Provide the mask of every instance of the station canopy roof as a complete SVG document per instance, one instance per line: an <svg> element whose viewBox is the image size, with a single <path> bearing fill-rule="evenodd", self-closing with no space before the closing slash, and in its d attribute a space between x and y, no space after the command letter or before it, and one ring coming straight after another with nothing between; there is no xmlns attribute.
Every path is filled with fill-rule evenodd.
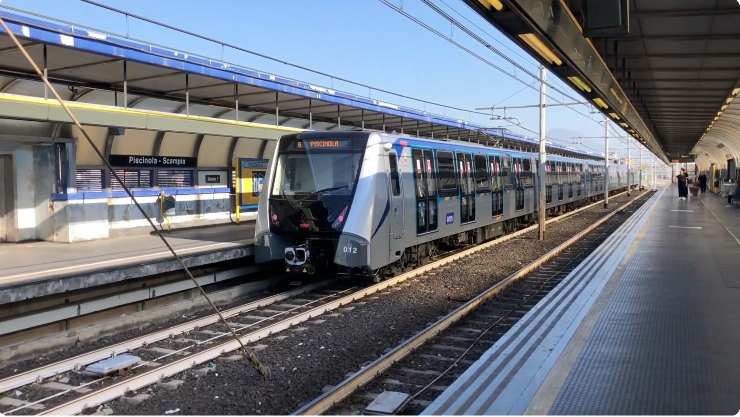
<svg viewBox="0 0 740 417"><path fill-rule="evenodd" d="M46 63L50 80L55 83L68 86L65 99L82 100L86 91L117 91L116 100L121 100L125 79L128 107L145 106L145 101L165 99L191 103L223 108L213 113L213 117L233 117L236 100L242 117L251 122L275 123L285 126L325 130L359 128L401 132L428 137L467 140L480 143L536 151L538 145L535 140L501 128L489 128L474 123L300 81L179 50L148 43L0 5L0 14L22 41L37 63ZM7 35L0 35L0 94L17 80L38 78ZM552 144L547 151L563 155L600 159L602 156ZM171 111L184 112L186 107L182 105Z"/></svg>
<svg viewBox="0 0 740 417"><path fill-rule="evenodd" d="M690 160L713 152L713 159L740 156L740 132L737 128L740 113L730 114L730 105L737 92L740 73L740 6L736 0L629 0L629 30L626 34L586 37L583 33L586 0L466 0L468 4L567 82L571 82L589 100L601 99L608 108L602 106L601 111L610 115L626 130L667 160ZM724 118L725 122L718 130L717 125ZM717 152L717 146L726 151Z"/></svg>

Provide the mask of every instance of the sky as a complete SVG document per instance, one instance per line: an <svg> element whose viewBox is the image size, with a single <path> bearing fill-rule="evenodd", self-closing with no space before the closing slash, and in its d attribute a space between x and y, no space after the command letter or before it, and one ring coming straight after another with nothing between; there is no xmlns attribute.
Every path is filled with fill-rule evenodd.
<svg viewBox="0 0 740 417"><path fill-rule="evenodd" d="M231 0L99 0L105 4L286 61L358 82L413 97L466 109L488 106L512 106L538 104L538 82L480 44L439 16L419 0L388 0L503 69L498 70L425 29L383 4L380 0L285 0L281 1ZM512 109L505 111L510 120L491 120L486 116L434 106L371 90L241 52L115 13L77 0L0 0L0 5L16 7L108 32L117 33L191 53L195 53L333 88L474 122L487 126L503 126L535 138L538 127L538 109ZM591 106L553 107L547 110L547 137L555 142L595 152L603 152L603 139L591 138L603 135L602 115L594 114ZM459 0L435 0L436 3L532 73L536 74L538 65L534 60ZM626 154L626 142L611 139L611 150L622 156ZM550 74L547 81L577 97L572 88ZM572 101L551 90L553 100ZM609 135L625 134L614 125ZM636 141L631 141L633 150L637 149ZM514 74L519 81L506 74Z"/></svg>

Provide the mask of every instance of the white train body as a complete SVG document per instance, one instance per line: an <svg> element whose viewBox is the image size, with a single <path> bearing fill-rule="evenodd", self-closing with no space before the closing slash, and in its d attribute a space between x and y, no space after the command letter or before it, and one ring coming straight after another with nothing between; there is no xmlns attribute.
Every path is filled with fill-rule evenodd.
<svg viewBox="0 0 740 417"><path fill-rule="evenodd" d="M255 236L256 262L283 260L288 270L310 273L321 267L365 274L387 273L434 255L439 247L487 240L534 219L536 211L536 162L537 154L482 146L465 142L423 139L373 132L313 132L281 137L271 162L259 206ZM604 192L603 161L549 155L547 167L547 209L552 212L599 198ZM609 170L610 191L627 187L626 166L612 165Z"/></svg>

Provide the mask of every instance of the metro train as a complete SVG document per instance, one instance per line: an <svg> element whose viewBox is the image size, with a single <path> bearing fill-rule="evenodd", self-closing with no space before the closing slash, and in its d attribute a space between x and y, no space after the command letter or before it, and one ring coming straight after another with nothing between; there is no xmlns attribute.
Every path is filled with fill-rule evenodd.
<svg viewBox="0 0 740 417"><path fill-rule="evenodd" d="M259 204L255 234L255 257L257 262L283 260L288 271L312 273L318 270L333 270L340 273L370 276L377 280L424 262L444 249L489 240L536 220L536 174L537 154L458 141L427 139L367 131L301 133L282 137L277 144ZM551 215L604 196L604 160L585 159L548 155L546 166L546 209ZM610 191L627 187L626 166L614 164L609 169Z"/></svg>

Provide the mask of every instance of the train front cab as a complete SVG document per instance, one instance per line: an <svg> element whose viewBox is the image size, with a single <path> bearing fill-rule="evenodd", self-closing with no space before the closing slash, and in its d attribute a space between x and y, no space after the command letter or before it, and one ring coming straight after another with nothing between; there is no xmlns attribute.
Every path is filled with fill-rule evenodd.
<svg viewBox="0 0 740 417"><path fill-rule="evenodd" d="M366 208L373 209L373 202L366 200L374 198L377 179L373 174L377 169L378 155L365 156L369 134L362 132L314 133L284 136L280 139L270 166L269 185L261 197L255 236L256 262L262 262L283 259L288 270L312 273L317 268L328 268L334 265L337 252L342 250L342 244L353 258L364 259L358 263L367 263L367 220ZM342 239L347 229L360 230L362 234L351 239ZM385 176L381 180L384 187L386 183Z"/></svg>

